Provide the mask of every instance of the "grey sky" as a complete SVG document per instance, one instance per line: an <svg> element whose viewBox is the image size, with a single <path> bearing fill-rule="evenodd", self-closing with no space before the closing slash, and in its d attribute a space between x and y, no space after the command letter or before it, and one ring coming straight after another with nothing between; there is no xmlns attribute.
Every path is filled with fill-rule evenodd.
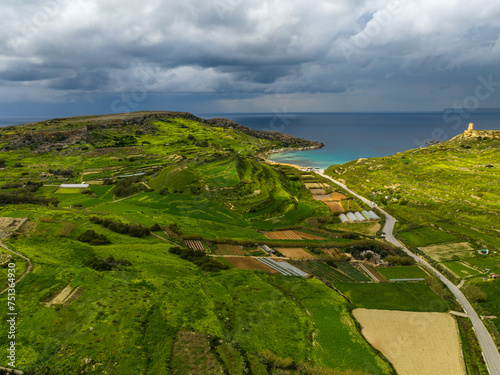
<svg viewBox="0 0 500 375"><path fill-rule="evenodd" d="M259 0L171 0L49 0L45 1L3 0L0 4L0 117L27 115L66 115L88 113L103 113L144 109L186 110L193 112L268 112L285 107L291 112L324 111L377 111L438 110L455 105L500 107L500 62L500 2L488 0L461 2L454 0L408 0L404 1L362 0L351 1ZM477 86L483 84L481 78L492 83L478 94Z"/></svg>

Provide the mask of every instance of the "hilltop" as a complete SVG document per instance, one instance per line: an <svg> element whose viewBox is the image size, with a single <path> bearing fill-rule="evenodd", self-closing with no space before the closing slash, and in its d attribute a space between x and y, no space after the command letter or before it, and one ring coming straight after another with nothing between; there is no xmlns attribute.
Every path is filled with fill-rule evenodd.
<svg viewBox="0 0 500 375"><path fill-rule="evenodd" d="M188 129L186 122L198 123L206 129L211 129L223 128L230 132L240 136L244 134L256 138L270 141L270 143L261 143L260 148L265 149L273 144L282 147L298 148L303 147L320 148L324 144L294 137L273 131L263 131L255 130L226 119L218 119L204 120L189 113L165 111L148 112L143 111L122 114L108 115L84 116L54 119L28 124L0 128L0 142L3 146L4 151L20 149L28 147L32 152L69 151L70 146L75 144L97 148L146 145L148 141L148 136L170 136L155 124L163 122L169 123L176 119L185 121L184 129ZM83 151L82 147L74 147L78 151ZM208 143L200 146L208 147Z"/></svg>
<svg viewBox="0 0 500 375"><path fill-rule="evenodd" d="M466 283L462 289L478 311L487 316L498 316L500 284L495 275L500 273L500 230L498 226L500 211L500 131L476 130L471 126L465 132L456 136L448 141L386 157L355 160L345 164L329 166L326 173L334 178L342 180L352 189L380 205L398 220L395 229L400 240L415 253L425 257L456 284ZM498 319L485 319L485 323L496 338L499 339L500 323ZM460 321L466 327L466 322Z"/></svg>

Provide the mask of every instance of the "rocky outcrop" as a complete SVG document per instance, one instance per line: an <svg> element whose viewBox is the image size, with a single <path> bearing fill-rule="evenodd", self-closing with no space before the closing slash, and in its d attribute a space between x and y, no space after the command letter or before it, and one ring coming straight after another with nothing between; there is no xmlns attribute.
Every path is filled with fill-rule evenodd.
<svg viewBox="0 0 500 375"><path fill-rule="evenodd" d="M470 138L476 138L480 137L485 138L500 138L500 131L492 130L476 130L474 129L474 125L473 123L469 123L468 129L464 131L464 133L460 135L465 139Z"/></svg>
<svg viewBox="0 0 500 375"><path fill-rule="evenodd" d="M231 120L220 118L213 118L215 119L205 120L206 123L219 127L238 130L244 133L258 138L272 140L278 142L285 147L281 150L287 151L287 149L293 150L304 149L317 149L323 147L324 143L317 142L295 137L282 133L276 131L256 130L237 123ZM284 151L276 151L280 153Z"/></svg>

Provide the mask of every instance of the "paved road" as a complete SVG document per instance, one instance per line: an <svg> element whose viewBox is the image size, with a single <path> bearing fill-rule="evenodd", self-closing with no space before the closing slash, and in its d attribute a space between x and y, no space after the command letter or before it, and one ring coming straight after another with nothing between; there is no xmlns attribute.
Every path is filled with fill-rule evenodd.
<svg viewBox="0 0 500 375"><path fill-rule="evenodd" d="M459 288L451 282L425 260L419 257L410 251L393 236L393 230L395 225L396 219L367 199L354 192L343 184L326 175L322 172L315 172L340 186L342 188L360 199L371 207L379 209L385 215L386 219L384 227L384 231L387 241L398 247L401 247L405 252L419 263L436 274L442 282L444 282L459 302L464 310L471 320L475 332L490 374L493 375L500 375L500 355L497 347L494 341L476 312Z"/></svg>

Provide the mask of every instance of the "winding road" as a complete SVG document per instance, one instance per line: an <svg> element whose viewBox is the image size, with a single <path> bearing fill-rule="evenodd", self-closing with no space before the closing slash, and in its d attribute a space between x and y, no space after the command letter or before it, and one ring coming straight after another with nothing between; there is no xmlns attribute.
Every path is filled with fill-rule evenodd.
<svg viewBox="0 0 500 375"><path fill-rule="evenodd" d="M491 375L500 375L500 355L497 347L493 339L476 312L459 288L456 286L425 260L410 251L394 237L393 232L396 221L396 219L372 202L354 192L345 185L324 174L324 170L315 172L319 175L333 182L345 190L358 198L371 207L376 208L382 212L386 216L386 221L383 229L385 234L386 240L395 246L402 248L405 252L423 266L434 273L446 285L456 298L468 316L470 318L485 360L486 364Z"/></svg>

